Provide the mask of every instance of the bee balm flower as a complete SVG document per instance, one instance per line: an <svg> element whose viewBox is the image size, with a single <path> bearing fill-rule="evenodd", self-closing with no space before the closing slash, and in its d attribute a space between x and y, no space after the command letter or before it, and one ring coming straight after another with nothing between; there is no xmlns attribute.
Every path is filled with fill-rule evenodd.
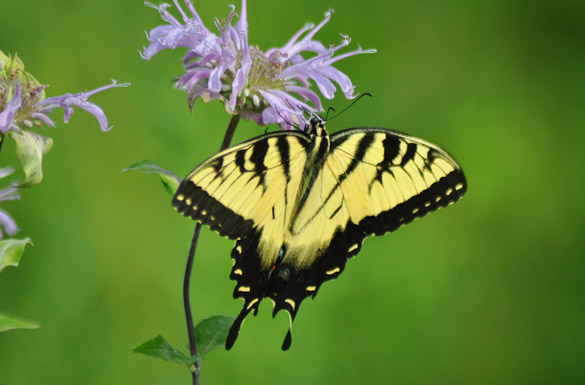
<svg viewBox="0 0 585 385"><path fill-rule="evenodd" d="M102 131L107 131L112 127L108 126L106 116L99 106L88 101L89 96L104 90L115 87L126 87L130 84L118 84L114 83L89 92L83 92L75 94L67 94L55 97L45 98L45 91L46 85L42 85L30 74L25 72L23 63L18 57L12 58L0 52L0 131L4 134L11 130L17 131L34 126L39 126L43 123L52 127L56 124L47 116L56 106L65 109L64 121L67 123L73 111L73 107L79 107L93 114L99 122Z"/></svg>
<svg viewBox="0 0 585 385"><path fill-rule="evenodd" d="M229 114L238 114L261 125L277 123L284 129L290 129L294 126L304 126L304 114L323 110L317 92L310 89L313 82L325 98L332 99L338 87L347 98L355 98L354 86L348 77L332 65L339 60L362 53L372 53L376 51L359 49L338 55L339 50L349 45L350 39L345 36L340 44L327 47L313 37L330 19L333 11L327 12L323 21L316 26L310 24L303 27L282 48L273 48L264 52L256 46L249 46L246 1L242 0L242 9L238 21L232 26L233 19L236 15L233 6L225 23L215 22L219 36L207 30L190 0L185 1L190 16L182 9L177 0L173 0L182 17L182 21L174 17L168 10L170 4L162 4L157 7L147 4L158 9L162 19L169 24L156 27L146 35L151 44L142 51L141 56L147 60L163 50L184 47L189 50L183 59L185 73L177 80L176 85L187 93L190 108L199 97L206 102L220 100ZM308 52L313 56L304 58Z"/></svg>

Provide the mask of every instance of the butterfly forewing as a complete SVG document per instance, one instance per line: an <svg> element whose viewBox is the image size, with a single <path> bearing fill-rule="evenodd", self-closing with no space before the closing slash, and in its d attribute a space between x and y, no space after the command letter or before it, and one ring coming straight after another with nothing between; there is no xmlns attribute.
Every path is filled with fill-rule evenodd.
<svg viewBox="0 0 585 385"><path fill-rule="evenodd" d="M222 235L234 239L238 239L250 233L253 228L275 227L275 222L280 222L275 231L284 232L283 227L293 207L286 202L296 199L298 192L294 186L300 184L301 174L288 172L303 168L307 153L305 149L308 140L303 133L292 134L281 132L262 136L223 151L209 158L191 172L180 185L173 201L173 206L183 214L208 225Z"/></svg>

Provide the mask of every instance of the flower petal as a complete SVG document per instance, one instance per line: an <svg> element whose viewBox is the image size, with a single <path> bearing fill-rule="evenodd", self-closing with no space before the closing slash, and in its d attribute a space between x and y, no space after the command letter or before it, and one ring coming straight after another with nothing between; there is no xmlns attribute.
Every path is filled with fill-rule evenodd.
<svg viewBox="0 0 585 385"><path fill-rule="evenodd" d="M0 210L0 226L2 226L7 234L8 235L13 235L17 233L19 229L18 228L15 221L14 220L7 212L1 209ZM3 234L0 228L0 239L2 239L3 235Z"/></svg>
<svg viewBox="0 0 585 385"><path fill-rule="evenodd" d="M40 113L47 114L57 107L62 107L65 111L64 118L64 122L67 123L73 112L73 107L79 107L91 113L98 121L103 132L108 131L113 127L108 127L107 119L102 109L94 103L87 101L88 98L94 94L110 88L119 87L129 87L130 83L124 83L118 84L114 81L112 84L87 92L83 92L75 94L65 94L60 96L48 98L41 101L37 105L41 107Z"/></svg>
<svg viewBox="0 0 585 385"><path fill-rule="evenodd" d="M313 91L308 88L299 86L291 85L285 85L285 91L295 93L299 95L306 101L311 101L314 105L316 110L321 110L322 106L318 95Z"/></svg>
<svg viewBox="0 0 585 385"><path fill-rule="evenodd" d="M195 50L202 48L202 43L207 39L209 35L213 35L203 24L195 9L190 1L185 2L193 17L191 18L187 15L176 0L174 0L175 5L183 17L184 24L175 18L167 9L171 5L163 3L157 7L147 2L146 5L157 9L162 19L170 25L156 26L146 35L151 44L147 47L143 48L141 55L142 59L148 60L158 53L166 49L174 49L178 47L185 47Z"/></svg>
<svg viewBox="0 0 585 385"><path fill-rule="evenodd" d="M16 112L20 109L22 101L21 102L20 87L19 83L16 82L13 95L11 100L7 103L6 107L0 114L0 132L5 133L10 130L13 124L14 119Z"/></svg>
<svg viewBox="0 0 585 385"><path fill-rule="evenodd" d="M247 7L246 0L242 0L241 11L239 17L239 19L235 26L235 28L236 32L240 33L242 32L246 34L248 33L247 12Z"/></svg>
<svg viewBox="0 0 585 385"><path fill-rule="evenodd" d="M330 20L333 10L326 11L324 20L320 23L314 28L307 29L307 26L303 27L302 32L312 29L309 33L302 38L300 42L295 41L302 35L298 33L283 47L282 46L281 52L285 53L289 59L299 54L303 51L313 51L319 53L325 50L324 46L321 43L313 41L312 39L319 30Z"/></svg>

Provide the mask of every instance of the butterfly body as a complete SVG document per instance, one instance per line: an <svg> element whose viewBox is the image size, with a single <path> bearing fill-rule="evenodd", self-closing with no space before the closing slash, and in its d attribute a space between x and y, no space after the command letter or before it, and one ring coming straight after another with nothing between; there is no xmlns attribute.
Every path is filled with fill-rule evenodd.
<svg viewBox="0 0 585 385"><path fill-rule="evenodd" d="M244 307L232 326L226 345L229 349L235 341L242 323L251 311L257 312L259 304L266 296L274 301L274 315L281 310L287 311L294 320L302 300L309 296L314 297L323 282L337 277L344 269L346 261L360 251L363 240L370 235L380 235L393 230L436 209L455 202L466 190L465 178L457 163L445 152L433 144L390 130L378 128L354 128L328 135L322 120L313 118L307 131L282 131L260 136L216 154L194 169L181 184L173 201L174 207L183 214L208 225L223 236L237 240L231 254L235 262L230 276L236 283L234 297L244 299ZM290 328L282 348L290 347L291 335Z"/></svg>

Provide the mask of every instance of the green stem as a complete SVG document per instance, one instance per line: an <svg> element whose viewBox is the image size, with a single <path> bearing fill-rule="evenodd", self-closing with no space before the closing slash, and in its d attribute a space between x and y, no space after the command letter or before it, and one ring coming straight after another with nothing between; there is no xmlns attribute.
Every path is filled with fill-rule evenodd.
<svg viewBox="0 0 585 385"><path fill-rule="evenodd" d="M196 339L190 300L190 290L189 292L191 276L195 253L197 246L200 232L202 226L200 222L197 222L194 231L189 251L187 263L184 277L183 290L183 297L186 320L188 332L190 352L191 356L196 356L197 354ZM240 119L240 115L233 115L226 131L220 150L221 151L229 147L230 144ZM199 362L195 362L191 371L193 385L199 385Z"/></svg>

